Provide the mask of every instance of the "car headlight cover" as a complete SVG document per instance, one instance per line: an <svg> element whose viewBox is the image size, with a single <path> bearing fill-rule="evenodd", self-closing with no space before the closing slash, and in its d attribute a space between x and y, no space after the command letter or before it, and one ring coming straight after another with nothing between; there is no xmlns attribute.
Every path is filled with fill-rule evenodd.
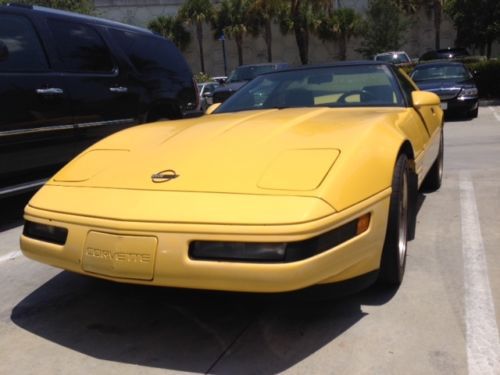
<svg viewBox="0 0 500 375"><path fill-rule="evenodd" d="M286 243L257 243L235 242L194 241L190 245L190 256L195 259L204 259L242 261L265 261L270 262L283 261L285 257Z"/></svg>
<svg viewBox="0 0 500 375"><path fill-rule="evenodd" d="M467 88L463 88L460 93L460 97L470 97L477 96L478 94L478 89L475 87L469 87Z"/></svg>
<svg viewBox="0 0 500 375"><path fill-rule="evenodd" d="M254 262L269 263L284 262L284 263L297 261L309 258L333 248L368 230L370 223L371 215L367 213L358 218L320 235L306 240L286 243L281 242L277 243L226 242L210 241L194 241L190 243L189 250L190 259L197 260L230 261L237 262Z"/></svg>
<svg viewBox="0 0 500 375"><path fill-rule="evenodd" d="M51 243L60 245L64 245L66 242L68 234L68 230L64 228L38 223L30 221L26 221L23 230L23 235L27 237Z"/></svg>

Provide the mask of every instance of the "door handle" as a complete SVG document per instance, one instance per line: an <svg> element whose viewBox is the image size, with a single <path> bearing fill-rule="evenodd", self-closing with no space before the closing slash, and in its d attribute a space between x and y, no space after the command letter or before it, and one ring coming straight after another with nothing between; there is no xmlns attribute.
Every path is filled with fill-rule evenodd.
<svg viewBox="0 0 500 375"><path fill-rule="evenodd" d="M110 87L109 90L110 92L117 93L126 93L128 92L128 88L126 87L120 86L118 87Z"/></svg>
<svg viewBox="0 0 500 375"><path fill-rule="evenodd" d="M36 93L42 95L62 95L64 92L64 90L60 88L43 88L39 89L36 89Z"/></svg>

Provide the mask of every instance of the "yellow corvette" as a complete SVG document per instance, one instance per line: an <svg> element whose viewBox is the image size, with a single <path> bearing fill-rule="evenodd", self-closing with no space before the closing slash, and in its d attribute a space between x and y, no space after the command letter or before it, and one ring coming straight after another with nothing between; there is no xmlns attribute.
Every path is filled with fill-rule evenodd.
<svg viewBox="0 0 500 375"><path fill-rule="evenodd" d="M376 62L353 62L324 66L305 67L266 74L249 83L219 107L212 106L203 117L141 125L112 135L86 150L57 173L31 200L25 210L25 224L20 246L27 257L74 272L121 282L189 288L252 292L286 292L319 285L380 281L394 285L401 283L405 269L407 242L413 231L417 191L424 184L430 189L440 188L443 167L443 115L438 97L432 93L420 91L406 75L393 66Z"/></svg>

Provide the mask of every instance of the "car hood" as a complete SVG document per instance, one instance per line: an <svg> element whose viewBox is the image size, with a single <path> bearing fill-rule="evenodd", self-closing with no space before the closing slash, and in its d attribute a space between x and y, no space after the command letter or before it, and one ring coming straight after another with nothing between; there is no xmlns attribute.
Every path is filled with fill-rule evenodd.
<svg viewBox="0 0 500 375"><path fill-rule="evenodd" d="M216 194L258 196L289 196L317 198L332 207L344 208L381 191L390 185L392 169L373 168L370 163L393 164L393 154L381 152L394 130L393 125L409 110L404 108L364 109L297 108L293 109L252 111L237 113L207 115L200 118L148 124L128 129L106 138L84 152L66 166L48 182L49 186L70 186L74 188L163 192ZM356 173L369 180L352 186L347 183ZM340 164L336 173L332 173L334 164ZM165 178L154 179L163 174Z"/></svg>

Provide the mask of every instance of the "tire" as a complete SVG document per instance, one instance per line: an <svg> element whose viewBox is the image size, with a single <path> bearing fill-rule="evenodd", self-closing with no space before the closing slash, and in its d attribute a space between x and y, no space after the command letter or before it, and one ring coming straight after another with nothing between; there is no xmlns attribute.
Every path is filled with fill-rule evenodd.
<svg viewBox="0 0 500 375"><path fill-rule="evenodd" d="M441 132L441 136L439 149L438 156L433 164L426 177L424 181L422 186L425 191L434 191L438 190L441 186L442 182L443 170L444 148L443 141L443 132Z"/></svg>
<svg viewBox="0 0 500 375"><path fill-rule="evenodd" d="M398 158L395 167L392 184L392 192L390 198L390 202L386 235L382 253L380 271L379 269L378 283L393 286L399 286L403 280L406 264L406 259L409 221L410 193L410 170L408 158L405 154L401 154Z"/></svg>
<svg viewBox="0 0 500 375"><path fill-rule="evenodd" d="M477 118L478 116L478 108L476 108L476 109L469 112L469 118Z"/></svg>

